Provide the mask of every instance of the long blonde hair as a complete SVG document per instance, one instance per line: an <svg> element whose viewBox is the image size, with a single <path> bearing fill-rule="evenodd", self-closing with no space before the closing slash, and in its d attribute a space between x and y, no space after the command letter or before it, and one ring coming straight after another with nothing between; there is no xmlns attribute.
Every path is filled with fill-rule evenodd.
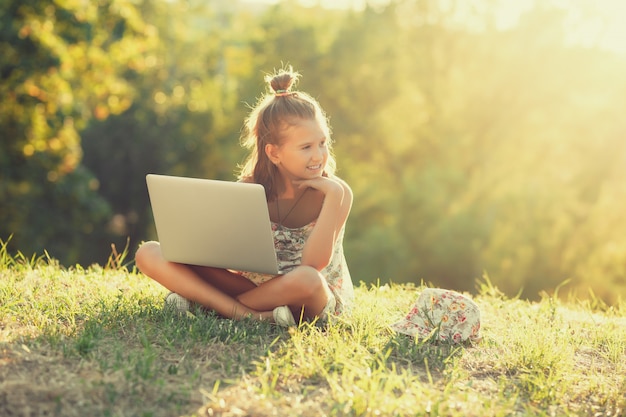
<svg viewBox="0 0 626 417"><path fill-rule="evenodd" d="M269 89L259 100L246 119L241 138L242 146L250 149L250 153L240 168L239 177L240 181L259 183L264 186L268 201L275 199L278 193L276 181L278 169L269 159L265 152L266 144L281 145L281 133L284 128L300 120L317 120L326 134L329 155L324 175L334 175L336 167L336 162L332 152L332 144L328 119L317 101L307 93L298 91L290 91L301 75L290 66L265 77L265 81L269 84Z"/></svg>

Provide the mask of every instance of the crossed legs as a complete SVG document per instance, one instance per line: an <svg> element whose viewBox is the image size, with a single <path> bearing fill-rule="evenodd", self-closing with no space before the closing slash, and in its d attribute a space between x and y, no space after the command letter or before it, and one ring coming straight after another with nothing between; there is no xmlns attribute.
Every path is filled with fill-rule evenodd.
<svg viewBox="0 0 626 417"><path fill-rule="evenodd" d="M194 266L170 262L163 259L159 242L150 241L141 245L135 256L136 264L139 270L165 287L187 299L194 301L226 317L236 319L247 317L263 320L273 320L272 310L279 306L286 305L290 307L295 317L299 317L302 310L304 318L313 318L321 313L332 295L324 278L316 269L306 266L301 266L284 275L280 275L258 286L239 274L224 269Z"/></svg>

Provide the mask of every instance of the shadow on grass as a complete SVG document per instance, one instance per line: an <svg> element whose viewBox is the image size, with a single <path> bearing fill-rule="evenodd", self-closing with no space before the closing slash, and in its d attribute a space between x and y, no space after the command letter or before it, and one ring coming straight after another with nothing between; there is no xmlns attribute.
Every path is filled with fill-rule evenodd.
<svg viewBox="0 0 626 417"><path fill-rule="evenodd" d="M25 337L16 343L0 343L0 415L101 416L127 415L140 416L165 416L178 415L197 409L202 405L206 395L203 391L234 383L242 376L254 370L256 362L270 352L275 343L289 334L269 324L249 320L239 321L226 320L200 310L183 315L169 308L164 309L150 300L120 294L117 298L99 301L96 305L57 318L56 322L42 328L40 335L32 338Z"/></svg>
<svg viewBox="0 0 626 417"><path fill-rule="evenodd" d="M395 334L390 339L386 347L389 353L388 362L404 367L413 369L416 373L425 374L430 382L432 382L433 377L441 377L446 368L456 359L461 357L465 348L470 345L457 344L446 342L435 342L430 339L417 340L411 337L401 334Z"/></svg>

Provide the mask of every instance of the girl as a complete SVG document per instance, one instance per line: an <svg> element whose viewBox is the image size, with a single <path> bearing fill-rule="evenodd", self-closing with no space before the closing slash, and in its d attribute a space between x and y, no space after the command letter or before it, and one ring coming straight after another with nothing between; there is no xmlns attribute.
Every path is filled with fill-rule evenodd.
<svg viewBox="0 0 626 417"><path fill-rule="evenodd" d="M271 91L264 95L246 120L241 142L252 151L240 171L239 181L261 183L265 188L279 266L280 275L274 276L248 272L173 263L164 260L158 242L148 242L141 245L136 254L136 263L139 270L173 292L166 300L188 307L191 300L226 317L236 319L247 317L271 321L284 326L295 325L295 318L327 320L331 314L337 315L349 308L353 298L353 286L343 252L343 240L345 224L351 208L353 196L350 188L345 182L334 175L335 163L331 150L330 130L327 119L318 102L306 93L291 90L300 75L290 67L265 78Z"/></svg>

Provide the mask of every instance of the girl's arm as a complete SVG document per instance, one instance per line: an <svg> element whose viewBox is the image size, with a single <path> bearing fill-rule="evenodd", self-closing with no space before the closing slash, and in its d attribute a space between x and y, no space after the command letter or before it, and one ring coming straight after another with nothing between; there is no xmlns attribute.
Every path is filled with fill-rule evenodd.
<svg viewBox="0 0 626 417"><path fill-rule="evenodd" d="M347 183L340 179L335 177L320 177L313 180L306 180L301 182L300 187L305 186L317 189L324 193L324 201L315 226L312 231L304 247L302 255L302 265L310 266L320 271L328 265L332 257L335 243L338 235L345 224L352 206L353 197L352 192Z"/></svg>

